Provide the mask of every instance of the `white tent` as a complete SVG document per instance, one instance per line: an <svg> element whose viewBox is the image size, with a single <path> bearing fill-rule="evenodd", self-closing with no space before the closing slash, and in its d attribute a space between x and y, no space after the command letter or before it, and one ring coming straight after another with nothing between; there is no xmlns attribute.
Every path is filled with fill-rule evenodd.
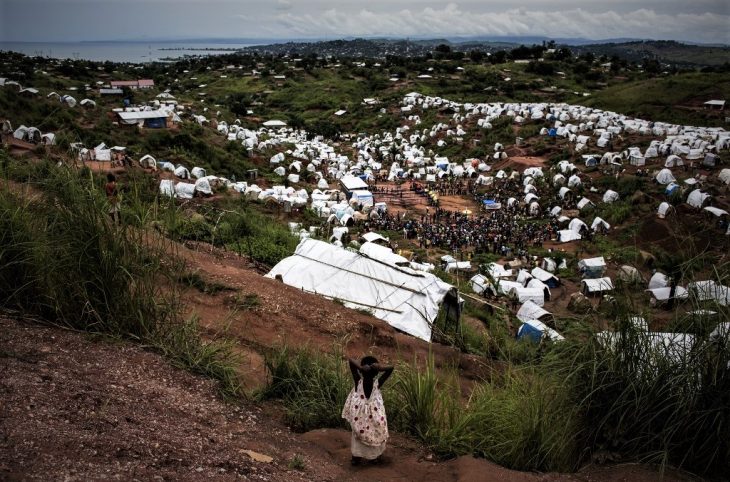
<svg viewBox="0 0 730 482"><path fill-rule="evenodd" d="M709 194L701 192L699 189L697 189L689 193L687 200L687 203L694 207L698 209L701 208L705 201L711 197Z"/></svg>
<svg viewBox="0 0 730 482"><path fill-rule="evenodd" d="M213 193L212 188L210 182L208 178L201 178L197 179L194 185L194 191L202 193L208 195L212 195Z"/></svg>
<svg viewBox="0 0 730 482"><path fill-rule="evenodd" d="M658 217L664 219L669 212L672 207L669 203L665 202L662 202L659 206L657 212Z"/></svg>
<svg viewBox="0 0 730 482"><path fill-rule="evenodd" d="M195 191L195 185L193 184L180 182L180 183L175 184L174 188L176 197L183 199L192 199L194 195Z"/></svg>
<svg viewBox="0 0 730 482"><path fill-rule="evenodd" d="M665 302L669 300L671 295L671 287L663 287L646 290L659 302ZM680 286L675 287L674 299L687 299L689 295L686 289Z"/></svg>
<svg viewBox="0 0 730 482"><path fill-rule="evenodd" d="M620 195L616 192L612 190L607 190L604 194L603 198L603 202L606 203L612 203L618 200Z"/></svg>
<svg viewBox="0 0 730 482"><path fill-rule="evenodd" d="M580 177L576 175L572 175L568 180L568 187L573 188L581 185L582 183Z"/></svg>
<svg viewBox="0 0 730 482"><path fill-rule="evenodd" d="M170 197L175 197L175 190L174 181L170 180L161 180L160 183L159 190L161 194Z"/></svg>
<svg viewBox="0 0 730 482"><path fill-rule="evenodd" d="M587 228L587 225L581 220L577 218L575 218L570 221L568 228L576 233L580 233L583 228Z"/></svg>
<svg viewBox="0 0 730 482"><path fill-rule="evenodd" d="M287 125L284 121L278 120L270 120L263 123L264 128L265 127L269 127L273 128L278 127L284 127Z"/></svg>
<svg viewBox="0 0 730 482"><path fill-rule="evenodd" d="M719 180L724 183L730 185L730 168L724 168L718 175Z"/></svg>
<svg viewBox="0 0 730 482"><path fill-rule="evenodd" d="M589 279L583 279L581 283L584 294L598 294L604 292L613 290L613 285L611 279L607 277L601 277L603 278Z"/></svg>
<svg viewBox="0 0 730 482"><path fill-rule="evenodd" d="M729 214L727 211L716 207L710 206L703 208L703 211L706 211L712 214L717 217L726 216Z"/></svg>
<svg viewBox="0 0 730 482"><path fill-rule="evenodd" d="M648 285L648 289L653 289L668 286L670 282L670 278L666 275L660 272L656 272L651 278Z"/></svg>
<svg viewBox="0 0 730 482"><path fill-rule="evenodd" d="M365 181L358 177L349 175L344 177L340 180L342 185L345 189L349 191L362 190L367 190L369 187Z"/></svg>
<svg viewBox="0 0 730 482"><path fill-rule="evenodd" d="M367 232L360 236L367 242L374 243L375 243L379 241L382 241L387 243L390 239L386 238L379 234L374 232Z"/></svg>
<svg viewBox="0 0 730 482"><path fill-rule="evenodd" d="M459 302L454 288L433 275L404 267L395 268L357 253L342 249L318 240L305 239L300 242L293 256L288 257L279 262L265 277L272 278L280 276L284 283L295 288L339 300L349 307L370 310L374 315L400 330L427 341L431 339L431 325L435 320L443 303Z"/></svg>
<svg viewBox="0 0 730 482"><path fill-rule="evenodd" d="M548 317L552 316L551 313L545 310L540 306L539 306L532 301L528 300L520 307L516 315L516 316L520 321L525 322L532 320L538 320L544 317Z"/></svg>
<svg viewBox="0 0 730 482"><path fill-rule="evenodd" d="M520 303L524 303L528 301L531 301L538 306L543 307L545 302L544 295L544 290L540 288L528 288L520 286L516 286L510 289L510 296L516 296Z"/></svg>
<svg viewBox="0 0 730 482"><path fill-rule="evenodd" d="M194 167L190 172L191 176L197 179L204 177L207 175L205 169L198 167Z"/></svg>
<svg viewBox="0 0 730 482"><path fill-rule="evenodd" d="M154 157L148 154L140 158L139 162L141 166L146 168L157 169L157 163Z"/></svg>
<svg viewBox="0 0 730 482"><path fill-rule="evenodd" d="M582 238L580 234L577 233L572 230L568 229L569 230L563 230L559 231L558 236L559 241L563 243L568 242L579 240Z"/></svg>
<svg viewBox="0 0 730 482"><path fill-rule="evenodd" d="M483 294L487 291L493 291L494 289L491 283L487 277L481 274L477 274L469 280L472 290L477 294Z"/></svg>
<svg viewBox="0 0 730 482"><path fill-rule="evenodd" d="M676 155L670 155L665 161L664 166L665 168L669 168L677 166L683 166L684 164L682 158Z"/></svg>
<svg viewBox="0 0 730 482"><path fill-rule="evenodd" d="M184 179L190 179L190 173L188 169L181 165L180 165L175 168L174 174L178 177Z"/></svg>
<svg viewBox="0 0 730 482"><path fill-rule="evenodd" d="M577 204L577 208L580 210L584 209L585 207L592 206L593 202L588 199L589 198L583 197Z"/></svg>
<svg viewBox="0 0 730 482"><path fill-rule="evenodd" d="M706 281L698 281L689 283L688 288L689 290L693 291L697 299L700 301L716 300L719 305L726 306L730 305L730 287L719 284L712 280L708 280Z"/></svg>
<svg viewBox="0 0 730 482"><path fill-rule="evenodd" d="M600 229L607 231L611 228L610 224L601 218L600 217L596 217L593 221L591 225L591 227L592 231L596 232Z"/></svg>
<svg viewBox="0 0 730 482"><path fill-rule="evenodd" d="M600 257L588 258L580 260L578 263L578 270L582 273L584 277L593 278L598 278L602 276L605 272L607 267L605 260L602 256Z"/></svg>
<svg viewBox="0 0 730 482"><path fill-rule="evenodd" d="M531 276L540 281L548 285L548 286L553 285L553 287L559 286L559 279L553 274L539 267L535 267L530 272Z"/></svg>
<svg viewBox="0 0 730 482"><path fill-rule="evenodd" d="M676 181L672 173L669 169L664 168L660 171L656 175L655 179L659 184L666 185Z"/></svg>

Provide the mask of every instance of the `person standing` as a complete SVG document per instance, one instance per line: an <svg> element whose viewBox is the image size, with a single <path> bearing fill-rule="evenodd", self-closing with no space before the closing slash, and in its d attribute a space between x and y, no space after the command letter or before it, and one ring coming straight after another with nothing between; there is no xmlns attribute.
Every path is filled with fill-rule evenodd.
<svg viewBox="0 0 730 482"><path fill-rule="evenodd" d="M105 186L105 193L110 204L109 213L115 224L121 224L120 211L119 190L117 184L115 175L110 172L107 175L107 182Z"/></svg>
<svg viewBox="0 0 730 482"><path fill-rule="evenodd" d="M386 447L388 435L387 417L382 396L380 390L393 371L393 367L387 366L381 366L376 358L371 356L364 356L359 363L353 359L349 359L349 365L355 385L346 399L342 412L342 418L348 421L352 429L351 448L352 457L351 462L354 466L360 464L363 460L378 461Z"/></svg>

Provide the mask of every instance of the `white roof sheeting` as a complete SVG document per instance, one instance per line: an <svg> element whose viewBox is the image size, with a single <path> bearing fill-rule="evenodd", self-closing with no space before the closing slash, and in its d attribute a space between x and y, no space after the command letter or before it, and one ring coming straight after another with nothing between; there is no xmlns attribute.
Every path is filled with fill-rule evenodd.
<svg viewBox="0 0 730 482"><path fill-rule="evenodd" d="M350 191L359 190L366 190L370 187L361 178L354 176L345 176L340 180L343 186Z"/></svg>
<svg viewBox="0 0 730 482"><path fill-rule="evenodd" d="M406 258L395 253L390 248L371 242L365 242L360 249L360 253L368 257L392 266L398 266L407 265L410 263Z"/></svg>
<svg viewBox="0 0 730 482"><path fill-rule="evenodd" d="M661 184L666 185L676 181L676 180L671 171L665 168L658 172L655 178L656 181Z"/></svg>
<svg viewBox="0 0 730 482"><path fill-rule="evenodd" d="M365 232L361 237L367 242L383 241L388 242L389 240L390 239L386 238L379 234L374 232Z"/></svg>
<svg viewBox="0 0 730 482"><path fill-rule="evenodd" d="M718 217L725 215L728 215L728 212L722 209L710 206L709 207L705 207L703 210L707 211Z"/></svg>
<svg viewBox="0 0 730 482"><path fill-rule="evenodd" d="M668 286L670 282L670 278L665 274L660 272L656 272L650 279L648 286L649 290L653 289Z"/></svg>
<svg viewBox="0 0 730 482"><path fill-rule="evenodd" d="M687 199L687 203L696 208L701 208L703 204L707 199L711 197L709 194L701 192L698 188L690 193Z"/></svg>
<svg viewBox="0 0 730 482"><path fill-rule="evenodd" d="M489 288L493 288L491 283L487 277L481 274L477 274L470 279L470 284L473 291L478 294L482 294Z"/></svg>
<svg viewBox="0 0 730 482"><path fill-rule="evenodd" d="M612 291L614 288L611 279L607 277L592 279L585 279L580 282L586 288L589 293L598 293L606 291Z"/></svg>
<svg viewBox="0 0 730 482"><path fill-rule="evenodd" d="M718 175L718 177L722 182L726 184L730 184L730 168L724 168Z"/></svg>
<svg viewBox="0 0 730 482"><path fill-rule="evenodd" d="M274 278L279 274L287 285L340 300L348 307L372 310L372 314L396 328L426 341L431 340L431 324L435 321L444 298L454 288L433 275L404 268L394 268L355 252L344 250L318 240L304 239L299 244L293 256L288 257L279 262L265 277Z"/></svg>
<svg viewBox="0 0 730 482"><path fill-rule="evenodd" d="M581 235L572 230L560 230L559 233L559 241L564 243L579 240L582 238Z"/></svg>
<svg viewBox="0 0 730 482"><path fill-rule="evenodd" d="M489 275L495 280L500 278L507 277L511 277L513 273L511 269L509 270L505 269L504 266L497 263L490 263L487 267L487 271Z"/></svg>
<svg viewBox="0 0 730 482"><path fill-rule="evenodd" d="M156 118L167 118L167 113L163 111L159 110L153 111L144 111L122 112L118 112L119 117L126 122L134 122L140 120Z"/></svg>
<svg viewBox="0 0 730 482"><path fill-rule="evenodd" d="M705 281L690 282L688 288L694 291L698 300L702 301L713 300L717 301L720 305L725 306L730 305L730 287L719 284L712 280Z"/></svg>
<svg viewBox="0 0 730 482"><path fill-rule="evenodd" d="M535 267L530 274L535 278L542 282L545 282L553 278L557 280L557 277L553 274L539 267Z"/></svg>
<svg viewBox="0 0 730 482"><path fill-rule="evenodd" d="M647 290L659 301L666 301L670 299L671 287L661 287ZM688 299L688 293L686 289L680 286L676 286L674 296L675 299Z"/></svg>
<svg viewBox="0 0 730 482"><path fill-rule="evenodd" d="M578 268L582 268L605 267L606 265L605 259L602 257L596 257L592 258L581 259L578 263Z"/></svg>
<svg viewBox="0 0 730 482"><path fill-rule="evenodd" d="M539 306L532 301L528 300L521 306L516 315L519 320L523 322L527 322L531 320L538 320L544 316L552 314L545 310L540 306Z"/></svg>
<svg viewBox="0 0 730 482"><path fill-rule="evenodd" d="M530 301L539 306L544 306L544 292L542 288L525 288L520 285L510 289L510 293L515 293L520 303L524 303Z"/></svg>

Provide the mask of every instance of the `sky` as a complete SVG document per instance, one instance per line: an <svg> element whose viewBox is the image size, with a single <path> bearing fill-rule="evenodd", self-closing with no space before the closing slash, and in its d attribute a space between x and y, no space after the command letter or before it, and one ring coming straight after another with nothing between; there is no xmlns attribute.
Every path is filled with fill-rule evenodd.
<svg viewBox="0 0 730 482"><path fill-rule="evenodd" d="M204 38L329 39L353 37L413 37L424 38L468 36L543 36L554 38L584 38L593 39L626 38L666 39L705 43L730 43L730 0L524 0L518 3L506 0L465 0L440 2L428 0L81 0L0 0L0 41L40 41L147 40Z"/></svg>

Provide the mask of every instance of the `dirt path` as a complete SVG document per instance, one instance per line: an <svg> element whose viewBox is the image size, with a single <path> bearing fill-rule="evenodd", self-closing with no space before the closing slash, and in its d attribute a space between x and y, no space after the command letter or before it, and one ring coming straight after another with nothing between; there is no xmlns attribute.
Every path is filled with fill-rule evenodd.
<svg viewBox="0 0 730 482"><path fill-rule="evenodd" d="M640 465L591 470L575 474L539 474L515 472L472 457L463 457L439 464L430 460L427 452L411 440L394 434L390 442L383 465L355 467L349 465L349 432L341 430L322 430L296 435L253 403L230 404L218 399L213 382L172 367L162 357L126 343L103 340L65 330L0 317L0 480L185 480L344 481L472 481L476 480L525 481L658 481L658 474ZM295 456L301 464L299 470L293 470ZM673 475L663 480L686 480Z"/></svg>

